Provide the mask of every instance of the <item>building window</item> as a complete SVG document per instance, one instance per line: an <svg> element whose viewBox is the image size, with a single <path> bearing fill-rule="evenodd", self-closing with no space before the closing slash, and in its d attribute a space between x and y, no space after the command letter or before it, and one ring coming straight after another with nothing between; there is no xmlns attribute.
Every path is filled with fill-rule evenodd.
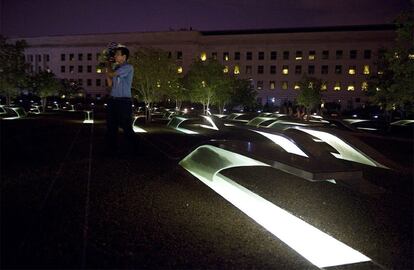
<svg viewBox="0 0 414 270"><path fill-rule="evenodd" d="M83 66L78 66L78 73L82 73L83 71Z"/></svg>
<svg viewBox="0 0 414 270"><path fill-rule="evenodd" d="M245 69L245 74L252 74L252 66L248 65L247 65Z"/></svg>
<svg viewBox="0 0 414 270"><path fill-rule="evenodd" d="M303 59L303 55L302 51L296 51L295 60L302 60Z"/></svg>
<svg viewBox="0 0 414 270"><path fill-rule="evenodd" d="M235 65L234 70L234 74L236 75L240 74L240 67L237 65Z"/></svg>
<svg viewBox="0 0 414 270"><path fill-rule="evenodd" d="M212 58L213 60L217 60L217 54L218 56L217 52L212 52Z"/></svg>
<svg viewBox="0 0 414 270"><path fill-rule="evenodd" d="M356 59L357 57L357 50L350 50L350 57L349 55L350 59Z"/></svg>
<svg viewBox="0 0 414 270"><path fill-rule="evenodd" d="M48 55L45 55L46 59L46 62L49 62L50 60L50 55L46 54Z"/></svg>
<svg viewBox="0 0 414 270"><path fill-rule="evenodd" d="M259 65L257 71L258 74L263 74L264 72L264 66L263 65Z"/></svg>
<svg viewBox="0 0 414 270"><path fill-rule="evenodd" d="M283 65L282 69L282 73L283 75L287 75L289 72L289 70L288 65Z"/></svg>
<svg viewBox="0 0 414 270"><path fill-rule="evenodd" d="M313 65L308 65L308 74L315 74L315 66Z"/></svg>
<svg viewBox="0 0 414 270"><path fill-rule="evenodd" d="M179 74L183 73L183 67L179 66L177 69L177 73Z"/></svg>
<svg viewBox="0 0 414 270"><path fill-rule="evenodd" d="M37 55L37 61L40 62L41 62L42 58L41 59L41 55Z"/></svg>
<svg viewBox="0 0 414 270"><path fill-rule="evenodd" d="M321 74L328 74L328 65L322 65L321 68Z"/></svg>
<svg viewBox="0 0 414 270"><path fill-rule="evenodd" d="M230 72L229 71L229 67L228 66L224 66L223 72L226 73Z"/></svg>
<svg viewBox="0 0 414 270"><path fill-rule="evenodd" d="M367 91L368 89L368 84L365 80L363 83L362 81L361 88L362 91Z"/></svg>
<svg viewBox="0 0 414 270"><path fill-rule="evenodd" d="M282 84L282 88L283 90L287 90L288 88L288 82L287 81L283 81Z"/></svg>
<svg viewBox="0 0 414 270"><path fill-rule="evenodd" d="M96 53L96 61L99 61L100 55L100 53Z"/></svg>
<svg viewBox="0 0 414 270"><path fill-rule="evenodd" d="M83 60L83 54L81 53L79 54L78 55L78 60L81 61Z"/></svg>
<svg viewBox="0 0 414 270"><path fill-rule="evenodd" d="M270 59L272 60L276 60L277 58L277 51L271 51L270 55Z"/></svg>
<svg viewBox="0 0 414 270"><path fill-rule="evenodd" d="M73 73L74 71L74 66L69 66L69 73Z"/></svg>
<svg viewBox="0 0 414 270"><path fill-rule="evenodd" d="M61 66L61 73L65 73L66 71L66 70L65 66Z"/></svg>
<svg viewBox="0 0 414 270"><path fill-rule="evenodd" d="M201 52L200 56L200 60L202 61L206 61L207 60L207 56L206 52Z"/></svg>
<svg viewBox="0 0 414 270"><path fill-rule="evenodd" d="M308 58L308 60L315 60L316 54L317 53L313 50L311 51L309 51Z"/></svg>
<svg viewBox="0 0 414 270"><path fill-rule="evenodd" d="M284 51L283 54L283 60L289 60L289 51Z"/></svg>
<svg viewBox="0 0 414 270"><path fill-rule="evenodd" d="M364 50L364 59L371 59L371 50Z"/></svg>
<svg viewBox="0 0 414 270"><path fill-rule="evenodd" d="M87 79L87 86L91 86L92 84L92 80L91 79Z"/></svg>
<svg viewBox="0 0 414 270"><path fill-rule="evenodd" d="M257 88L258 90L262 90L263 88L263 81L257 81Z"/></svg>
<svg viewBox="0 0 414 270"><path fill-rule="evenodd" d="M172 52L170 51L168 51L168 58L171 59L172 57Z"/></svg>
<svg viewBox="0 0 414 270"><path fill-rule="evenodd" d="M72 61L74 60L74 54L70 54L69 56L69 60Z"/></svg>
<svg viewBox="0 0 414 270"><path fill-rule="evenodd" d="M353 85L348 85L347 87L347 91L354 91L355 89L354 85L352 84Z"/></svg>
<svg viewBox="0 0 414 270"><path fill-rule="evenodd" d="M343 57L343 50L337 50L336 53L336 59L342 59Z"/></svg>
<svg viewBox="0 0 414 270"><path fill-rule="evenodd" d="M275 65L271 65L270 68L270 74L276 74L276 66Z"/></svg>
<svg viewBox="0 0 414 270"><path fill-rule="evenodd" d="M228 52L224 52L223 55L223 60L225 61L229 61L229 53Z"/></svg>
<svg viewBox="0 0 414 270"><path fill-rule="evenodd" d="M269 89L274 90L276 85L275 82L276 81L270 81L269 84Z"/></svg>
<svg viewBox="0 0 414 270"><path fill-rule="evenodd" d="M234 60L240 60L240 52L235 52L234 55Z"/></svg>
<svg viewBox="0 0 414 270"><path fill-rule="evenodd" d="M340 91L341 90L341 86L340 82L336 82L334 86L334 91Z"/></svg>
<svg viewBox="0 0 414 270"><path fill-rule="evenodd" d="M321 85L321 91L327 91L327 83L325 82L324 81Z"/></svg>
<svg viewBox="0 0 414 270"><path fill-rule="evenodd" d="M326 60L329 59L329 50L323 50L322 53L322 59Z"/></svg>
<svg viewBox="0 0 414 270"><path fill-rule="evenodd" d="M353 75L357 74L356 73L356 66L350 66L348 72L348 74Z"/></svg>
<svg viewBox="0 0 414 270"><path fill-rule="evenodd" d="M78 83L80 87L81 86L83 85L83 79L78 79Z"/></svg>
<svg viewBox="0 0 414 270"><path fill-rule="evenodd" d="M101 79L96 79L96 86L101 86Z"/></svg>
<svg viewBox="0 0 414 270"><path fill-rule="evenodd" d="M92 72L92 67L93 66L89 65L87 67L87 72L90 73Z"/></svg>
<svg viewBox="0 0 414 270"><path fill-rule="evenodd" d="M258 60L264 60L264 52L259 52L258 55Z"/></svg>
<svg viewBox="0 0 414 270"><path fill-rule="evenodd" d="M92 53L88 53L87 56L87 60L90 61L92 60Z"/></svg>
<svg viewBox="0 0 414 270"><path fill-rule="evenodd" d="M252 52L246 52L246 60L252 60Z"/></svg>
<svg viewBox="0 0 414 270"><path fill-rule="evenodd" d="M363 74L368 75L370 74L370 69L369 65L364 65L363 72Z"/></svg>
<svg viewBox="0 0 414 270"><path fill-rule="evenodd" d="M302 72L302 66L300 65L296 65L295 68L295 74L301 74Z"/></svg>
<svg viewBox="0 0 414 270"><path fill-rule="evenodd" d="M299 82L296 82L294 85L294 90L300 90L300 86Z"/></svg>
<svg viewBox="0 0 414 270"><path fill-rule="evenodd" d="M183 56L182 51L177 51L176 54L178 60L182 60Z"/></svg>
<svg viewBox="0 0 414 270"><path fill-rule="evenodd" d="M335 68L335 74L342 74L342 65L336 65Z"/></svg>

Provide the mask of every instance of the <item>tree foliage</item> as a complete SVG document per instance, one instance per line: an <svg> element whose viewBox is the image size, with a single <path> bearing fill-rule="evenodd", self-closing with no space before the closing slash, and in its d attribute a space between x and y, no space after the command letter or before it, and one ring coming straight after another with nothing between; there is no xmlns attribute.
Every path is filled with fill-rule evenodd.
<svg viewBox="0 0 414 270"><path fill-rule="evenodd" d="M54 96L58 95L60 93L62 86L60 82L56 77L54 73L46 71L42 71L40 72L35 74L31 77L30 82L30 87L34 94L38 95L42 100L43 111L46 107L47 97Z"/></svg>
<svg viewBox="0 0 414 270"><path fill-rule="evenodd" d="M321 101L321 92L322 80L317 78L304 76L299 83L300 88L299 93L296 99L298 104L305 107L307 111L308 117L311 111L311 110L320 105Z"/></svg>
<svg viewBox="0 0 414 270"><path fill-rule="evenodd" d="M224 66L217 61L212 59L206 61L197 60L191 66L189 71L186 75L184 84L187 90L189 88L191 101L203 104L204 113L206 114L212 104L217 105L222 112L222 109L231 99L234 82L234 78L227 73L223 73Z"/></svg>
<svg viewBox="0 0 414 270"><path fill-rule="evenodd" d="M377 63L378 73L373 75L369 78L367 94L372 102L383 107L388 110L398 107L402 109L413 110L414 100L414 40L413 36L414 30L413 14L403 14L396 20L396 39L394 47L387 49L380 55Z"/></svg>
<svg viewBox="0 0 414 270"><path fill-rule="evenodd" d="M254 107L256 103L256 100L257 92L254 88L249 79L238 79L234 81L233 90L233 92L231 98L231 104L234 105L241 105L247 107Z"/></svg>
<svg viewBox="0 0 414 270"><path fill-rule="evenodd" d="M151 48L141 48L133 54L129 61L134 67L134 74L133 87L134 95L136 95L144 101L148 108L151 108L154 102L161 101L163 97L169 94L173 95L176 94L177 99L179 96L177 88L180 88L179 77L177 71L177 65L172 59L168 57L168 53L159 49ZM176 92L171 91L172 88Z"/></svg>
<svg viewBox="0 0 414 270"><path fill-rule="evenodd" d="M24 50L27 46L27 43L23 40L16 41L14 44L8 43L7 42L6 38L0 35L0 95L4 95L7 99L7 104L10 104L11 99L19 94L19 89L25 86L27 82L26 70L28 65L25 62Z"/></svg>

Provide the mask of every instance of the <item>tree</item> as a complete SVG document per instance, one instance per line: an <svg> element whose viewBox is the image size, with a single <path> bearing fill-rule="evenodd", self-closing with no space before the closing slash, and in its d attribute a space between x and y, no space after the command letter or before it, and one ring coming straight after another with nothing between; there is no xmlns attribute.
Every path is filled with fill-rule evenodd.
<svg viewBox="0 0 414 270"><path fill-rule="evenodd" d="M298 104L303 106L306 108L307 114L307 119L309 119L309 116L312 109L320 105L321 101L321 92L320 94L322 84L322 80L312 77L303 76L303 77L299 83L300 88L300 92L296 98Z"/></svg>
<svg viewBox="0 0 414 270"><path fill-rule="evenodd" d="M235 79L233 87L233 91L231 99L231 104L235 105L242 105L246 107L254 107L256 103L256 100L257 92L254 88L250 81L246 79Z"/></svg>
<svg viewBox="0 0 414 270"><path fill-rule="evenodd" d="M65 80L61 81L61 85L60 89L59 94L63 95L71 99L81 95L84 95L84 90L76 81L72 81L67 79L63 79Z"/></svg>
<svg viewBox="0 0 414 270"><path fill-rule="evenodd" d="M135 92L134 95L137 95L142 98L146 106L147 114L147 121L150 121L150 113L154 102L161 101L164 96L170 92L167 92L177 86L178 76L176 63L172 59L168 57L168 53L159 49L151 48L141 48L132 56L129 62L134 66L134 73L133 88Z"/></svg>
<svg viewBox="0 0 414 270"><path fill-rule="evenodd" d="M408 111L413 111L414 99L414 39L413 35L414 31L414 23L412 14L401 14L396 21L396 39L394 47L388 49L384 49L380 55L377 64L378 73L370 76L368 83L368 89L367 94L372 102L384 108L388 111L398 108Z"/></svg>
<svg viewBox="0 0 414 270"><path fill-rule="evenodd" d="M182 102L186 100L189 100L189 91L184 86L184 82L183 78L178 78L178 79L174 81L169 84L169 88L167 92L167 96L175 100L176 105L175 106L176 110L181 110Z"/></svg>
<svg viewBox="0 0 414 270"><path fill-rule="evenodd" d="M185 77L185 87L190 90L190 97L193 102L200 102L203 106L203 112L207 115L210 105L213 104L218 106L221 113L224 105L230 101L233 85L233 78L228 74L224 73L224 66L217 61L212 59L205 61L198 60L194 62Z"/></svg>
<svg viewBox="0 0 414 270"><path fill-rule="evenodd" d="M16 41L14 44L7 43L6 38L0 35L0 95L5 95L7 105L10 105L11 99L19 94L19 89L25 86L27 82L26 70L28 66L25 62L24 50L27 46L27 43L23 40Z"/></svg>
<svg viewBox="0 0 414 270"><path fill-rule="evenodd" d="M31 77L31 85L32 91L40 97L42 101L43 112L45 112L46 107L47 103L47 97L58 95L62 86L61 85L60 81L55 77L54 73L46 71L41 71Z"/></svg>

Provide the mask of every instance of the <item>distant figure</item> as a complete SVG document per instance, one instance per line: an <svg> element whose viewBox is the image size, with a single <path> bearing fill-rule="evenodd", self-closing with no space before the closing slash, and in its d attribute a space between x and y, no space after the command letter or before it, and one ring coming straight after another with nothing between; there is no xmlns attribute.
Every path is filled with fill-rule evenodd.
<svg viewBox="0 0 414 270"><path fill-rule="evenodd" d="M131 89L134 71L133 66L128 63L129 51L126 47L118 47L114 49L115 53L113 59L108 59L106 71L106 79L110 90L107 108L107 145L111 155L116 153L118 129L120 127L122 128L130 144L134 145L136 140L132 126L132 100ZM111 68L114 61L116 64L115 69Z"/></svg>

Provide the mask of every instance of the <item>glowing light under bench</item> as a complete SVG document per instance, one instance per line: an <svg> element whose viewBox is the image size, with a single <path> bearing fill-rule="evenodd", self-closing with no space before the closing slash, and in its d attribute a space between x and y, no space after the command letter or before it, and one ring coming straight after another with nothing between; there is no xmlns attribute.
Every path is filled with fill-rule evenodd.
<svg viewBox="0 0 414 270"><path fill-rule="evenodd" d="M372 261L368 257L332 237L263 198L219 173L223 170L231 167L250 166L269 166L260 162L238 154L219 148L209 145L203 145L195 150L182 160L179 164L201 181L262 226L314 265L320 268Z"/></svg>
<svg viewBox="0 0 414 270"><path fill-rule="evenodd" d="M86 115L86 117L84 121L82 122L88 124L93 124L94 122L94 120L93 120L91 115L92 111L85 111Z"/></svg>

